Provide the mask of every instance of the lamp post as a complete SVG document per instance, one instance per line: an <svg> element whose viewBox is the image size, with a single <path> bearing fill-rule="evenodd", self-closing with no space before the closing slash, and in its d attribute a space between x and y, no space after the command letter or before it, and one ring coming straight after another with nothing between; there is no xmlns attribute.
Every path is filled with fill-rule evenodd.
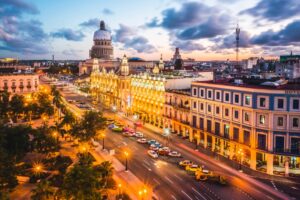
<svg viewBox="0 0 300 200"><path fill-rule="evenodd" d="M116 114L117 108L114 104L112 107L112 111L114 112L114 121L116 118Z"/></svg>
<svg viewBox="0 0 300 200"><path fill-rule="evenodd" d="M144 196L146 199L147 193L148 192L146 188L145 188L141 190L139 190L138 195L139 193L139 198L142 199L144 199Z"/></svg>
<svg viewBox="0 0 300 200"><path fill-rule="evenodd" d="M136 114L135 113L133 117L134 121L134 132L138 131L137 130L137 126L136 123L138 119L138 115Z"/></svg>
<svg viewBox="0 0 300 200"><path fill-rule="evenodd" d="M166 138L166 146L168 146L169 142L170 131L169 128L165 128L164 131L164 135Z"/></svg>
<svg viewBox="0 0 300 200"><path fill-rule="evenodd" d="M242 171L242 162L243 156L244 154L242 149L240 148L238 151L238 153L240 158L239 162L240 160L239 165L239 171Z"/></svg>
<svg viewBox="0 0 300 200"><path fill-rule="evenodd" d="M105 148L104 143L105 145L104 141L105 137L105 133L103 133L101 134L102 140L102 150L106 149Z"/></svg>
<svg viewBox="0 0 300 200"><path fill-rule="evenodd" d="M55 138L57 143L59 142L58 133L57 131L54 131L52 134L54 138Z"/></svg>
<svg viewBox="0 0 300 200"><path fill-rule="evenodd" d="M126 151L124 152L125 158L125 171L128 171L128 157L129 153Z"/></svg>

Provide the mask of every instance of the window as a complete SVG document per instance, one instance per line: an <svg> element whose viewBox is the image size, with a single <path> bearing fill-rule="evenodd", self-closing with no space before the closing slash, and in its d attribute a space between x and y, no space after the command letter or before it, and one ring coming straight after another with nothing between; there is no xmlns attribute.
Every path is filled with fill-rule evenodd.
<svg viewBox="0 0 300 200"><path fill-rule="evenodd" d="M204 93L205 95L204 90L202 87L200 90L200 97L205 97Z"/></svg>
<svg viewBox="0 0 300 200"><path fill-rule="evenodd" d="M192 124L195 129L197 125L196 121L198 119L196 118L198 117L194 116L192 118Z"/></svg>
<svg viewBox="0 0 300 200"><path fill-rule="evenodd" d="M216 100L221 100L221 95L220 91L217 91L216 94L216 98L215 96Z"/></svg>
<svg viewBox="0 0 300 200"><path fill-rule="evenodd" d="M239 113L236 109L234 112L234 116L236 120L237 119L239 118Z"/></svg>
<svg viewBox="0 0 300 200"><path fill-rule="evenodd" d="M298 128L299 126L299 118L293 118L292 123L293 128Z"/></svg>
<svg viewBox="0 0 300 200"><path fill-rule="evenodd" d="M200 110L202 110L203 112L204 108L204 104L202 103L200 103Z"/></svg>
<svg viewBox="0 0 300 200"><path fill-rule="evenodd" d="M233 130L233 140L238 141L239 141L239 128L234 127Z"/></svg>
<svg viewBox="0 0 300 200"><path fill-rule="evenodd" d="M234 97L234 102L237 104L239 104L240 100L240 95L239 94L235 94Z"/></svg>
<svg viewBox="0 0 300 200"><path fill-rule="evenodd" d="M218 114L220 113L220 107L218 106L216 106L216 112L215 110L216 114Z"/></svg>
<svg viewBox="0 0 300 200"><path fill-rule="evenodd" d="M250 121L250 117L248 113L245 113L244 118L245 122L249 122Z"/></svg>
<svg viewBox="0 0 300 200"><path fill-rule="evenodd" d="M250 106L251 104L251 96L247 95L245 97L245 105Z"/></svg>
<svg viewBox="0 0 300 200"><path fill-rule="evenodd" d="M224 136L225 138L229 139L229 130L230 126L226 124L225 126L224 124Z"/></svg>
<svg viewBox="0 0 300 200"><path fill-rule="evenodd" d="M250 132L246 130L245 129L243 134L244 142L243 140L244 144L251 146L250 145Z"/></svg>
<svg viewBox="0 0 300 200"><path fill-rule="evenodd" d="M296 137L298 138L294 137L292 137L291 140L291 153L295 154L299 154L300 153L299 149L300 151L300 138Z"/></svg>
<svg viewBox="0 0 300 200"><path fill-rule="evenodd" d="M277 99L277 108L280 109L284 109L284 99Z"/></svg>
<svg viewBox="0 0 300 200"><path fill-rule="evenodd" d="M212 90L208 90L208 94L207 98L211 99L212 97Z"/></svg>
<svg viewBox="0 0 300 200"><path fill-rule="evenodd" d="M260 97L259 100L259 106L262 107L266 107L266 98L262 97Z"/></svg>
<svg viewBox="0 0 300 200"><path fill-rule="evenodd" d="M275 148L276 152L284 152L284 137L280 136L276 136L275 139Z"/></svg>
<svg viewBox="0 0 300 200"><path fill-rule="evenodd" d="M259 118L259 123L262 125L266 124L265 123L265 116L264 115L260 115Z"/></svg>
<svg viewBox="0 0 300 200"><path fill-rule="evenodd" d="M207 105L207 111L210 112L211 112L211 105Z"/></svg>
<svg viewBox="0 0 300 200"><path fill-rule="evenodd" d="M277 120L277 126L282 127L284 125L284 121L283 117L278 117Z"/></svg>
<svg viewBox="0 0 300 200"><path fill-rule="evenodd" d="M197 96L197 88L193 88L193 96Z"/></svg>
<svg viewBox="0 0 300 200"><path fill-rule="evenodd" d="M257 139L257 148L262 150L266 150L266 135L262 134L258 134Z"/></svg>
<svg viewBox="0 0 300 200"><path fill-rule="evenodd" d="M210 132L211 132L211 120L207 120L207 131Z"/></svg>
<svg viewBox="0 0 300 200"><path fill-rule="evenodd" d="M225 116L228 117L229 115L229 109L227 108L225 108Z"/></svg>
<svg viewBox="0 0 300 200"><path fill-rule="evenodd" d="M202 118L199 119L200 125L200 129L203 130L204 130L204 119Z"/></svg>
<svg viewBox="0 0 300 200"><path fill-rule="evenodd" d="M195 100L193 103L193 108L196 109L197 107L197 102Z"/></svg>
<svg viewBox="0 0 300 200"><path fill-rule="evenodd" d="M295 110L299 110L300 106L300 104L299 99L293 99L292 102L292 108Z"/></svg>
<svg viewBox="0 0 300 200"><path fill-rule="evenodd" d="M219 122L215 122L215 133L216 135L220 135L220 123Z"/></svg>
<svg viewBox="0 0 300 200"><path fill-rule="evenodd" d="M229 92L225 92L225 102L230 102L230 93Z"/></svg>

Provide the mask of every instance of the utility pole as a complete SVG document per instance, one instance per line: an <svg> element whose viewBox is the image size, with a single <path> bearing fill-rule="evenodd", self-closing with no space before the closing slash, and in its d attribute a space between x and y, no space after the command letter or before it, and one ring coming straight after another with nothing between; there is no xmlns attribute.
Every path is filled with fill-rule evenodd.
<svg viewBox="0 0 300 200"><path fill-rule="evenodd" d="M239 24L237 24L236 31L236 60L238 66L239 60L239 39L240 31Z"/></svg>

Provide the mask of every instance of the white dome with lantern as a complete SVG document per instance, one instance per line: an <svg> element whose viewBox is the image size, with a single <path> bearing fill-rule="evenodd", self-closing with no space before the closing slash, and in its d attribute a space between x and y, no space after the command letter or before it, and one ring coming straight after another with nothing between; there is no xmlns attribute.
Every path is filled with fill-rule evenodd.
<svg viewBox="0 0 300 200"><path fill-rule="evenodd" d="M100 24L100 29L94 32L94 36L93 38L94 42L96 40L111 40L111 33L107 30L106 30L104 21L101 21Z"/></svg>

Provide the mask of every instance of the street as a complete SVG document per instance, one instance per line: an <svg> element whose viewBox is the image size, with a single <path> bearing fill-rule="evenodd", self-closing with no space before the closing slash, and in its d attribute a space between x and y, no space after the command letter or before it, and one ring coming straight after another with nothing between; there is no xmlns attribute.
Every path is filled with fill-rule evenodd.
<svg viewBox="0 0 300 200"><path fill-rule="evenodd" d="M174 135L169 145L170 148L181 153L183 157L182 159L166 158L159 157L156 161L147 155L148 145L142 145L136 142L134 138L128 138L116 133L108 131L105 141L105 148L116 150L116 158L125 164L124 153L121 151L125 148L130 149L129 170L132 172L147 185L153 187L154 193L161 199L223 199L252 199L290 199L288 196L261 182L247 175L237 171L216 161L215 159L193 149L192 144ZM191 160L200 165L204 165L206 169L219 172L225 174L230 184L226 186L222 186L216 183L201 182L197 182L194 177L188 174L177 166L177 161L186 159ZM159 130L155 130L150 127L137 128L141 132L148 138L157 140L162 144L166 144L166 139L159 134ZM81 102L90 103L90 100L83 96L78 95L64 88L62 91L63 96L68 100L77 100ZM119 119L126 125L133 127L133 122L120 114L110 113L105 113L106 116ZM83 110L72 105L74 112L79 114Z"/></svg>

